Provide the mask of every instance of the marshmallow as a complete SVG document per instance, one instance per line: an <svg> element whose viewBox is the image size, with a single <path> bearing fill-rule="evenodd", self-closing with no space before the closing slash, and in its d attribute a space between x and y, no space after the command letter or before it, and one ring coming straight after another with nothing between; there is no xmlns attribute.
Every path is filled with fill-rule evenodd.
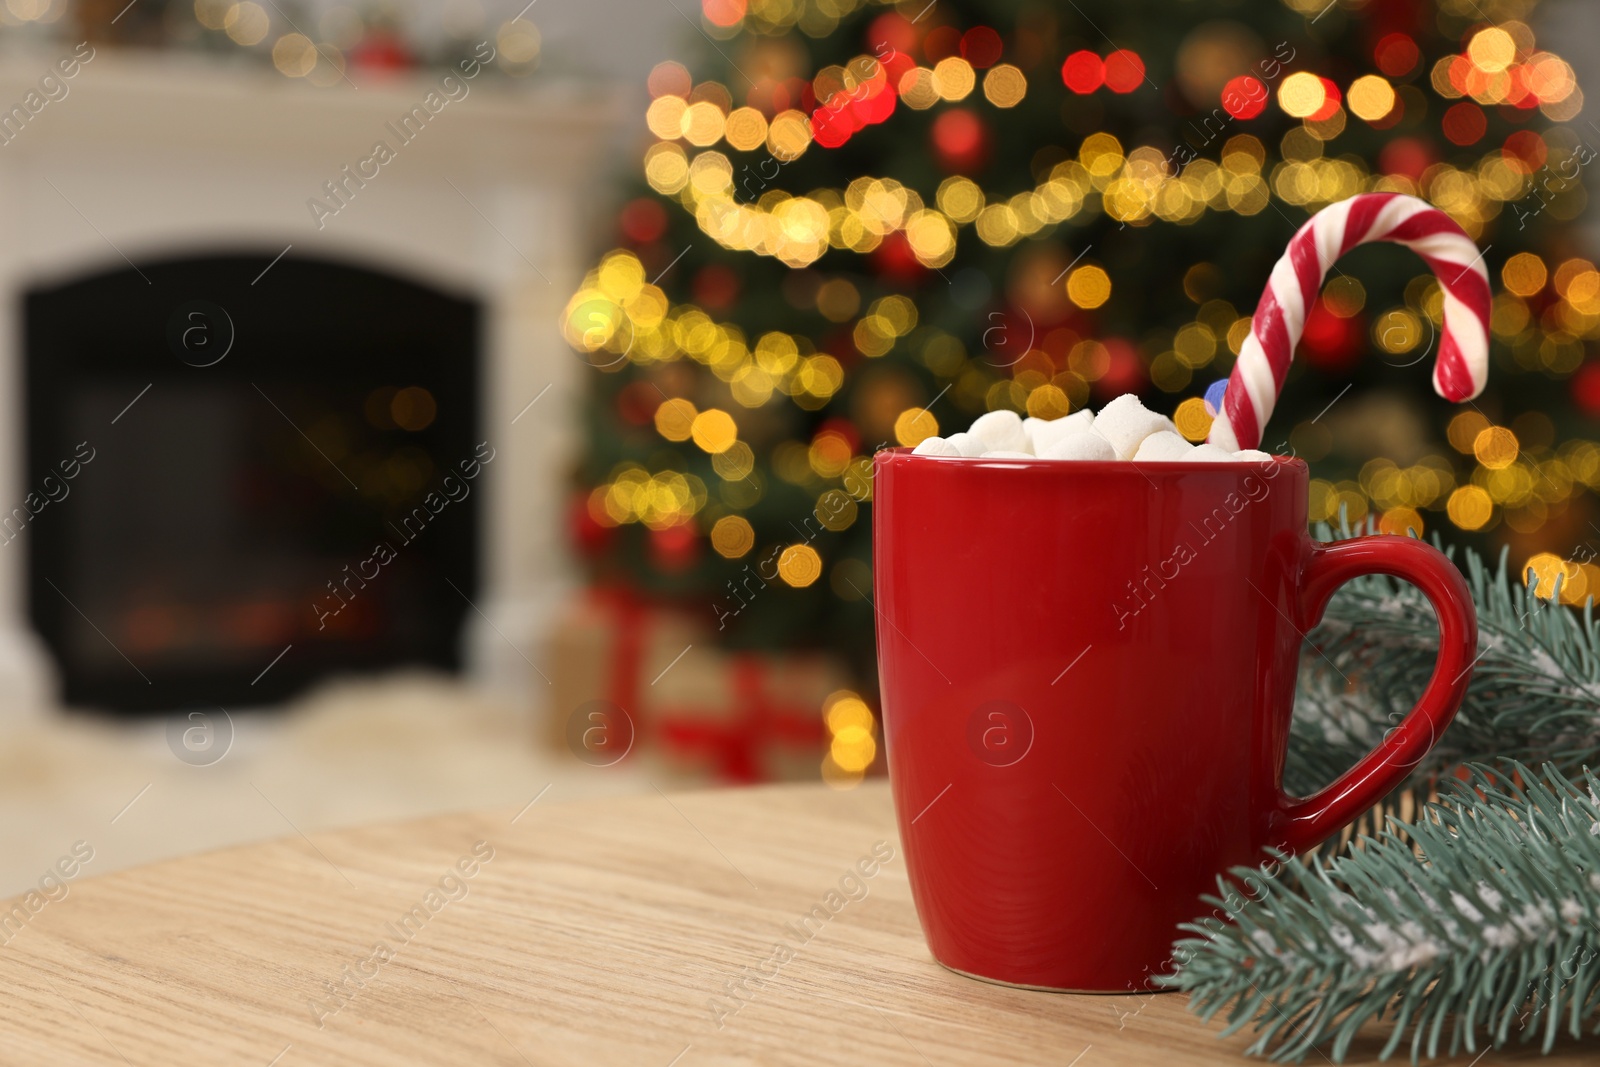
<svg viewBox="0 0 1600 1067"><path fill-rule="evenodd" d="M1117 457L1112 445L1097 433L1091 432L1070 434L1049 447L1041 458L1060 460L1095 460L1104 461L1115 460Z"/></svg>
<svg viewBox="0 0 1600 1067"><path fill-rule="evenodd" d="M999 410L986 413L973 422L967 433L983 442L987 451L1017 451L1032 454L1032 446L1020 416L1010 410Z"/></svg>
<svg viewBox="0 0 1600 1067"><path fill-rule="evenodd" d="M1197 446L1187 455L1183 457L1186 461L1205 462L1236 462L1234 453L1209 443L1204 443Z"/></svg>
<svg viewBox="0 0 1600 1067"><path fill-rule="evenodd" d="M1032 453L1019 451L1001 450L996 450L983 453L981 458L992 459L1000 458L1007 459L1032 459L1036 458Z"/></svg>
<svg viewBox="0 0 1600 1067"><path fill-rule="evenodd" d="M1052 420L1029 418L1024 421L1024 426L1029 435L1035 454L1040 455L1053 444L1071 434L1085 432L1092 426L1094 415L1087 408L1064 417Z"/></svg>
<svg viewBox="0 0 1600 1067"><path fill-rule="evenodd" d="M1169 431L1160 431L1146 437L1133 457L1134 462L1153 461L1157 462L1182 460L1193 450L1193 446L1179 434Z"/></svg>
<svg viewBox="0 0 1600 1067"><path fill-rule="evenodd" d="M966 457L978 457L989 447L983 442L968 432L959 432L945 439L945 444L954 449L954 454Z"/></svg>
<svg viewBox="0 0 1600 1067"><path fill-rule="evenodd" d="M1255 449L1238 450L1233 453L1236 460L1247 462L1272 462L1274 458L1271 454Z"/></svg>
<svg viewBox="0 0 1600 1067"><path fill-rule="evenodd" d="M960 454L945 440L936 436L931 436L926 438L914 448L913 454L920 455L951 456Z"/></svg>
<svg viewBox="0 0 1600 1067"><path fill-rule="evenodd" d="M1104 406L1094 420L1093 430L1110 443L1118 459L1132 459L1143 441L1152 434L1162 431L1176 432L1176 428L1169 418L1147 410L1134 394L1125 394L1115 398Z"/></svg>

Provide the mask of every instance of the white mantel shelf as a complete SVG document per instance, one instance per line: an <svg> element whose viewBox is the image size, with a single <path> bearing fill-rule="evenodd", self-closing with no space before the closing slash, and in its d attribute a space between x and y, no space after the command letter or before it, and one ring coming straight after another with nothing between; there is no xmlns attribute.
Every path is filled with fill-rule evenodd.
<svg viewBox="0 0 1600 1067"><path fill-rule="evenodd" d="M282 250L387 270L481 302L484 308L482 426L501 457L487 472L479 613L470 612L466 654L476 675L499 690L531 700L544 685L528 665L567 583L563 532L564 471L576 445L574 407L584 365L561 341L555 322L593 254L586 224L603 204L602 152L622 120L621 96L609 89L568 84L511 83L488 70L467 82L468 96L447 103L410 142L402 144L389 128L439 86L444 70L383 79L353 71L355 86L315 87L264 68L200 56L97 48L96 54L0 153L0 512L24 496L20 294L29 286L176 255L260 250L263 266ZM0 552L0 723L54 706L53 668L25 622L23 554ZM396 153L320 230L307 203L345 168L369 156L380 139ZM0 110L9 110L72 46L0 55ZM536 417L512 420L547 385Z"/></svg>

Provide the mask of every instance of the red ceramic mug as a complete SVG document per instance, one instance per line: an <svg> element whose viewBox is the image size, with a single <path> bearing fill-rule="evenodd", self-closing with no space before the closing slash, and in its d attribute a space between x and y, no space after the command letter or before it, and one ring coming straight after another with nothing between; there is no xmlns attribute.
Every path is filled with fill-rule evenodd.
<svg viewBox="0 0 1600 1067"><path fill-rule="evenodd" d="M1308 470L1303 461L1125 463L918 456L900 448L876 455L874 554L878 650L888 764L914 899L932 954L943 965L970 976L1021 986L1084 992L1126 992L1167 971L1178 924L1205 912L1199 898L1229 866L1260 863L1266 846L1303 851L1338 831L1396 786L1447 727L1466 691L1477 641L1475 610L1461 573L1442 554L1415 539L1381 535L1323 545L1307 533ZM1338 585L1374 572L1405 579L1427 594L1441 623L1440 651L1432 677L1413 711L1349 772L1311 798L1287 796L1281 781L1301 647Z"/></svg>

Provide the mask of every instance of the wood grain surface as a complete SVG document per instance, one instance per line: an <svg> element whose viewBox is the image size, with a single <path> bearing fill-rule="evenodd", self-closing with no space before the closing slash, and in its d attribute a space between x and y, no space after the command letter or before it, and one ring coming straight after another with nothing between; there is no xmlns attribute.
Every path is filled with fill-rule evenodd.
<svg viewBox="0 0 1600 1067"><path fill-rule="evenodd" d="M489 811L268 842L70 882L68 894L0 932L0 1063L137 1065L620 1064L673 1067L744 1063L906 1065L1051 1064L1087 1067L1242 1063L1243 1037L1221 1040L1185 1012L1181 995L1076 996L1020 991L959 977L932 962L916 922L887 789L880 783L841 793L814 786L674 794L564 805L545 798L522 811ZM1600 1045L1565 1043L1547 1064L1593 1063ZM1480 1067L1535 1058L1520 1048L1476 1060Z"/></svg>

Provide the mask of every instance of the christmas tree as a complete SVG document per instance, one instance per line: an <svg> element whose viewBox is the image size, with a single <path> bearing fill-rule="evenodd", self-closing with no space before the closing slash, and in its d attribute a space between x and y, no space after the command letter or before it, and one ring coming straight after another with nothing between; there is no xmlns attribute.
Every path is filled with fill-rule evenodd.
<svg viewBox="0 0 1600 1067"><path fill-rule="evenodd" d="M869 522L871 452L956 430L993 408L1052 418L1133 390L1197 441L1209 430L1208 389L1227 375L1271 266L1296 228L1319 207L1364 190L1413 192L1447 211L1485 246L1496 288L1490 393L1462 410L1431 395L1427 363L1438 336L1443 296L1421 262L1394 248L1362 248L1344 259L1316 305L1263 447L1312 462L1312 520L1371 518L1385 532L1434 531L1532 563L1535 585L1576 604L1600 583L1584 534L1600 472L1600 446L1574 436L1600 408L1600 368L1585 359L1600 330L1600 271L1572 253L1567 224L1585 205L1579 171L1591 158L1571 66L1539 43L1527 22L1537 0L1245 0L1229 5L1143 0L1056 5L958 0L702 0L700 58L653 69L642 183L617 214L617 233L566 309L564 331L596 369L574 531L598 580L691 605L735 648L830 647L851 663L865 694L874 687Z"/></svg>

